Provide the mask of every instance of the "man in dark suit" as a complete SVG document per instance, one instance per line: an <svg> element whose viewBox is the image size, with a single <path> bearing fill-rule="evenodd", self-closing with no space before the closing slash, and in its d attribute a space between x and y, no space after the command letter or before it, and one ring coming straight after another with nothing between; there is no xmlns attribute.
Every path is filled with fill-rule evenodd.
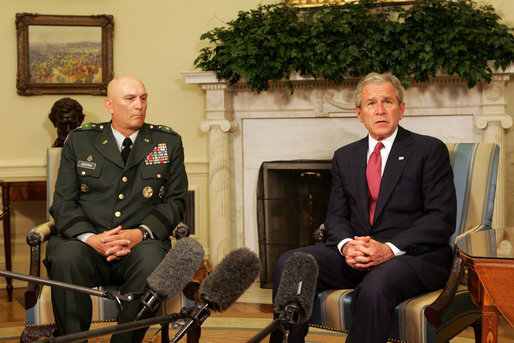
<svg viewBox="0 0 514 343"><path fill-rule="evenodd" d="M47 244L45 264L51 279L88 287L110 284L119 285L122 294L144 291L147 277L161 261L171 246L170 233L183 218L188 184L184 163L184 156L181 137L166 126L146 124L147 93L142 82L134 77L125 76L114 79L109 85L105 107L112 117L112 122L84 125L70 133L64 145L54 195L54 199L50 212L55 221L58 235L52 236ZM52 287L52 301L57 327L57 335L64 335L89 329L92 313L91 296ZM141 307L139 300L123 304L118 319L120 323L134 320ZM113 335L111 342L140 342L144 336L146 328L137 331Z"/></svg>
<svg viewBox="0 0 514 343"><path fill-rule="evenodd" d="M327 243L297 249L313 255L318 262L319 272L316 290L355 288L352 304L353 323L346 343L375 343L386 342L391 328L392 314L396 305L407 298L442 287L447 279L452 259L452 252L448 242L455 228L456 214L456 199L452 171L446 146L438 139L413 133L397 125L404 115L403 88L396 76L372 73L361 79L354 93L355 109L359 120L363 122L369 133L367 137L339 149L334 153L332 171L332 186L325 224L327 231ZM285 262L292 252L286 252L277 262L274 279L274 295L277 289ZM303 325L298 334L289 336L289 342L303 342L308 329L308 325ZM280 331L274 331L271 337L270 342L280 342L282 338Z"/></svg>

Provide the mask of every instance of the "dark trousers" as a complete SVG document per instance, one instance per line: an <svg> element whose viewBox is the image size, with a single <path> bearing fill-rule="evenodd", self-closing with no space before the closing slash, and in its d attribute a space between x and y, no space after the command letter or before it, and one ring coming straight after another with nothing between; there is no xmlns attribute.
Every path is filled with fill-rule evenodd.
<svg viewBox="0 0 514 343"><path fill-rule="evenodd" d="M109 262L88 245L76 239L69 239L53 236L49 241L47 246L45 263L50 279L92 288L101 285L119 285L121 294L144 291L147 277L163 259L169 249L169 242L163 242L156 240L146 240L133 247L131 252L120 260ZM64 335L89 330L92 314L92 304L90 295L52 287L52 304L57 327L57 335ZM132 302L123 303L123 310L119 312L117 320L121 323L134 321L141 307L140 302L137 300ZM112 335L111 342L141 342L147 329L140 329L135 331Z"/></svg>
<svg viewBox="0 0 514 343"><path fill-rule="evenodd" d="M287 252L281 256L275 267L273 291L273 298L275 298L285 262L293 252L298 251L310 254L317 260L319 271L317 283L317 293L326 290L355 288L352 303L352 311L353 319L351 328L346 343L377 343L386 342L391 328L393 311L397 304L406 299L427 291L422 285L414 272L400 257L396 257L378 266L372 267L370 271L358 271L348 266L336 247L322 244L300 248ZM298 332L289 336L289 342L304 342L304 338L308 331L308 326L307 322L299 327ZM275 343L282 342L283 338L281 331L277 330L271 333L270 342Z"/></svg>

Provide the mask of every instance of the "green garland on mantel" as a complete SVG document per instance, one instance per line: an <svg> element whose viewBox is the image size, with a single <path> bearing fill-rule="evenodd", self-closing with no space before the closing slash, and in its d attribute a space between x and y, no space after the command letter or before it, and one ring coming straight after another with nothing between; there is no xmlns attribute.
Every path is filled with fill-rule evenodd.
<svg viewBox="0 0 514 343"><path fill-rule="evenodd" d="M370 72L393 72L407 88L412 80L423 82L441 72L451 75L457 75L467 81L470 88L480 81L490 82L492 78L491 60L495 69L505 69L514 59L514 36L509 32L510 28L500 22L500 17L491 5L479 5L473 0L419 0L410 6L384 6L375 0L363 0L344 4L304 9L283 4L263 5L254 10L239 12L237 19L228 22L226 26L215 28L203 34L200 39L210 41L210 46L203 48L195 61L195 67L205 71L215 71L219 80L227 80L231 86L244 77L250 89L259 92L268 89L270 82L285 81L292 92L293 84L289 78L293 73L331 81L339 85L345 77L360 77Z"/></svg>

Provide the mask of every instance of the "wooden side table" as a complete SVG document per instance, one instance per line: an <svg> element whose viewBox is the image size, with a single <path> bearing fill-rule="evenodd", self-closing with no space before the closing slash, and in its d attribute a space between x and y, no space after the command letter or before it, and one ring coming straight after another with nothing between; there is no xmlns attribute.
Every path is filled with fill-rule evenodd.
<svg viewBox="0 0 514 343"><path fill-rule="evenodd" d="M462 259L468 266L468 287L473 300L482 310L482 342L496 343L498 335L498 316L500 312L510 324L514 326L514 294L512 290L514 278L514 258L512 250L506 252L498 249L495 229L489 229L468 234L457 241L457 245ZM503 237L512 244L514 236L514 228L505 228Z"/></svg>
<svg viewBox="0 0 514 343"><path fill-rule="evenodd" d="M3 178L0 182L2 189L3 223L4 244L5 262L6 270L12 271L11 252L11 233L10 210L10 205L11 201L44 201L47 199L46 180L43 178L24 178ZM12 302L12 294L13 288L11 278L6 278L7 286L8 300Z"/></svg>

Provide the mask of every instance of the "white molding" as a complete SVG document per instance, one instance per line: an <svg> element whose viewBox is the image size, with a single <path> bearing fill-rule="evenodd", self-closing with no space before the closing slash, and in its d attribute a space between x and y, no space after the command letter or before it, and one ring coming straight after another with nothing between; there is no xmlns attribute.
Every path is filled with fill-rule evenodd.
<svg viewBox="0 0 514 343"><path fill-rule="evenodd" d="M0 179L9 178L32 179L46 179L47 172L46 169L46 161L42 160L21 161L17 160L4 160L0 162Z"/></svg>
<svg viewBox="0 0 514 343"><path fill-rule="evenodd" d="M27 161L3 160L5 161L0 161L0 179L10 179L14 178L22 180L31 180L35 179L40 180L45 180L47 175L46 163L39 160ZM209 163L206 158L193 158L185 160L185 164L187 173L193 175L191 174L207 175Z"/></svg>

